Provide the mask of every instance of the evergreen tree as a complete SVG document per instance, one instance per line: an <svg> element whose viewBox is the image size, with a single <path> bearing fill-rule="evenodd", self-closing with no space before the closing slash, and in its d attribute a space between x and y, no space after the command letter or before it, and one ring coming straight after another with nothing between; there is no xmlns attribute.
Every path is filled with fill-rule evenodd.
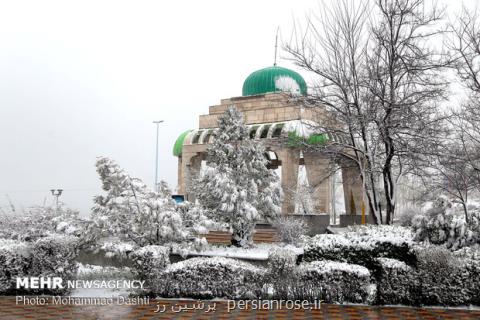
<svg viewBox="0 0 480 320"><path fill-rule="evenodd" d="M264 147L256 141L251 140L248 135L248 130L243 121L242 114L233 107L230 107L223 116L219 117L218 124L219 129L215 134L213 142L207 151L207 168L199 179L195 189L198 201L211 212L216 219L229 224L233 232L232 237L232 244L241 247L251 245L254 228L256 223L263 219L269 220L278 214L281 194L277 176L274 171L268 169Z"/></svg>

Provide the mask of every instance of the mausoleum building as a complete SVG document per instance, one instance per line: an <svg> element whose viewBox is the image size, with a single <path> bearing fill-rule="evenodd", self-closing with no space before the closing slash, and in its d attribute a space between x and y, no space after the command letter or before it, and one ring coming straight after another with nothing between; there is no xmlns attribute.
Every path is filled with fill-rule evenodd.
<svg viewBox="0 0 480 320"><path fill-rule="evenodd" d="M325 114L327 110L307 108L302 105L301 100L294 97L307 94L307 85L301 75L294 71L276 65L252 72L243 83L242 96L222 99L219 105L209 106L209 113L199 117L198 129L194 129L183 132L176 141L173 150L174 156L178 157L178 192L193 201L192 181L200 172L202 161L206 160L206 151L217 129L217 120L231 105L243 113L245 122L249 129L250 138L261 141L267 149L266 157L269 161L269 169L280 169L283 194L282 213L286 215L295 213L295 197L297 189L299 166L305 166L308 183L313 190L314 210L316 214L329 215L332 209L332 173L334 168L341 170L346 215L350 216L344 224L358 220L360 216L363 191L358 169L345 159L333 159L319 148L309 148L309 144L325 144L340 138L327 133L319 134L312 130ZM295 142L306 140L307 144Z"/></svg>

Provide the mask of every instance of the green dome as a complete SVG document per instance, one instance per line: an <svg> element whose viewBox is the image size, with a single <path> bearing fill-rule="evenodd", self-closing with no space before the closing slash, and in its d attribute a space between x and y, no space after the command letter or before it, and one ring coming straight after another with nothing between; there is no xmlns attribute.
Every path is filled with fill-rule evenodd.
<svg viewBox="0 0 480 320"><path fill-rule="evenodd" d="M244 82L242 91L242 95L246 96L277 92L287 92L297 94L306 95L307 89L306 83L302 76L296 72L289 69L276 66L273 66L255 71L248 76Z"/></svg>
<svg viewBox="0 0 480 320"><path fill-rule="evenodd" d="M185 139L192 130L188 130L184 132L176 139L173 149L173 155L178 157L182 155L183 147Z"/></svg>

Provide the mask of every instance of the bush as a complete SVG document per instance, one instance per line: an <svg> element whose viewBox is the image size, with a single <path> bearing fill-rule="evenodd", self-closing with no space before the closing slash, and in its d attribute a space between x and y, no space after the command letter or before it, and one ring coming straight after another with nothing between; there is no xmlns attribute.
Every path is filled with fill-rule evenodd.
<svg viewBox="0 0 480 320"><path fill-rule="evenodd" d="M293 250L286 248L275 248L269 251L268 264L268 272L269 278L275 281L279 281L286 278L294 273L296 265L297 255Z"/></svg>
<svg viewBox="0 0 480 320"><path fill-rule="evenodd" d="M264 290L267 298L273 291L277 299L287 299L291 298L291 287L297 285L296 268L297 254L292 250L288 248L275 248L269 251L267 274L264 280L265 281Z"/></svg>
<svg viewBox="0 0 480 320"><path fill-rule="evenodd" d="M480 243L480 208L469 206L469 221L467 221L462 208L454 205L446 199L441 198L436 201L431 209L424 215L418 215L413 218L412 223L413 229L415 233L415 239L418 241L428 241L431 243L440 245L445 244L449 249L454 250L464 247Z"/></svg>
<svg viewBox="0 0 480 320"><path fill-rule="evenodd" d="M67 292L66 289L62 289L52 290L48 289L28 290L16 290L16 278L28 276L33 277L59 277L66 281L74 279L77 269L77 264L75 263L76 253L76 238L65 236L56 235L38 239L34 242L21 242L10 240L0 239L0 293L5 294L11 294L20 292L29 294L38 293L62 294Z"/></svg>
<svg viewBox="0 0 480 320"><path fill-rule="evenodd" d="M480 261L480 245L476 245L468 247L464 247L458 250L452 252L454 256L464 259L468 259L476 261Z"/></svg>
<svg viewBox="0 0 480 320"><path fill-rule="evenodd" d="M164 270L170 263L169 255L170 253L170 249L166 247L161 246L151 245L139 249L133 252L130 256L133 262L133 272L142 280L146 280L146 287L152 288L152 286L157 280L161 275Z"/></svg>
<svg viewBox="0 0 480 320"><path fill-rule="evenodd" d="M31 242L46 236L53 234L62 234L76 236L80 236L84 235L84 222L78 218L78 212L62 206L57 208L46 206L36 206L27 209L25 212L17 213L13 211L0 216L0 238L10 239Z"/></svg>
<svg viewBox="0 0 480 320"><path fill-rule="evenodd" d="M461 258L442 246L415 246L414 251L417 257L417 265L413 268L398 260L379 258L374 273L378 288L376 302L380 304L432 305L445 305L449 306L475 304L480 304L480 261L467 258Z"/></svg>
<svg viewBox="0 0 480 320"><path fill-rule="evenodd" d="M416 273L417 280L415 284L416 288L414 297L418 297L419 301L413 301L414 304L439 305L465 305L471 303L478 303L478 284L480 281L480 266L479 261L457 258L448 249L437 246L425 246L415 248L418 262Z"/></svg>
<svg viewBox="0 0 480 320"><path fill-rule="evenodd" d="M113 237L108 237L110 238L103 239L97 242L95 247L93 251L104 251L107 258L116 257L120 259L126 259L133 251L137 244L120 239Z"/></svg>
<svg viewBox="0 0 480 320"><path fill-rule="evenodd" d="M320 299L328 303L342 303L346 302L357 303L363 303L367 302L369 298L370 282L370 273L368 269L363 266L332 261L315 261L308 263L302 264L298 270L298 281L295 299L307 300ZM302 292L307 295L302 295Z"/></svg>
<svg viewBox="0 0 480 320"><path fill-rule="evenodd" d="M299 244L302 238L306 233L307 227L306 223L302 220L284 216L280 216L273 222L273 226L277 231L281 241L288 244Z"/></svg>
<svg viewBox="0 0 480 320"><path fill-rule="evenodd" d="M407 207L401 210L398 214L396 219L401 226L406 227L411 227L413 223L413 218L418 215L419 215L423 214L420 208L415 206L407 206Z"/></svg>
<svg viewBox="0 0 480 320"><path fill-rule="evenodd" d="M369 267L375 266L375 258L384 257L401 260L410 265L415 265L415 256L411 248L413 244L413 235L409 229L397 226L359 226L349 228L348 231L342 234L326 234L318 235L309 239L304 248L303 261L331 260L363 265Z"/></svg>
<svg viewBox="0 0 480 320"><path fill-rule="evenodd" d="M213 258L194 258L179 262L168 266L157 280L155 287L155 293L160 296L165 297L186 297L203 299L216 298L214 297L232 299L257 297L261 291L263 278L265 275L265 270L254 266L248 263L233 259L225 258L215 257Z"/></svg>
<svg viewBox="0 0 480 320"><path fill-rule="evenodd" d="M16 284L16 277L28 276L31 263L30 247L28 243L5 239L0 239L0 294L7 294L14 293Z"/></svg>
<svg viewBox="0 0 480 320"><path fill-rule="evenodd" d="M480 260L467 260L466 258L464 265L466 273L468 276L469 280L466 281L466 289L470 296L470 303L475 305L480 306Z"/></svg>
<svg viewBox="0 0 480 320"><path fill-rule="evenodd" d="M32 246L31 250L32 254L32 267L29 271L31 276L40 277L61 277L64 282L75 278L77 269L77 265L75 261L77 255L76 244L77 239L67 236L56 235L38 239ZM63 290L48 292L52 293L64 293L66 292ZM43 290L40 292L44 293L47 291Z"/></svg>
<svg viewBox="0 0 480 320"><path fill-rule="evenodd" d="M377 264L374 273L377 284L377 292L376 303L383 304L412 304L415 299L411 296L415 293L413 287L417 279L414 269L403 262L398 260L387 258L377 258L376 260Z"/></svg>

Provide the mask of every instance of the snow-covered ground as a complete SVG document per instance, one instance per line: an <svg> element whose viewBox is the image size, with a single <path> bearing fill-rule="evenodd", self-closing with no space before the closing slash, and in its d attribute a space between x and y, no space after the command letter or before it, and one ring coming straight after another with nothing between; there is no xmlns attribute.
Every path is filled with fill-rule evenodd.
<svg viewBox="0 0 480 320"><path fill-rule="evenodd" d="M128 267L124 267L120 268L108 266L103 266L84 264L78 263L77 280L101 280L105 281L112 280L125 280L132 279L133 275ZM130 290L122 288L123 289L94 288L76 288L68 295L72 297L95 297L102 298L122 296L128 296L131 292Z"/></svg>
<svg viewBox="0 0 480 320"><path fill-rule="evenodd" d="M266 244L257 244L251 248L228 247L226 246L217 246L211 245L205 250L198 252L193 250L188 252L188 256L203 256L224 257L241 259L252 260L268 260L269 251L276 248L286 248L290 249L299 255L303 253L303 248L300 248L289 245L284 246L277 244Z"/></svg>

